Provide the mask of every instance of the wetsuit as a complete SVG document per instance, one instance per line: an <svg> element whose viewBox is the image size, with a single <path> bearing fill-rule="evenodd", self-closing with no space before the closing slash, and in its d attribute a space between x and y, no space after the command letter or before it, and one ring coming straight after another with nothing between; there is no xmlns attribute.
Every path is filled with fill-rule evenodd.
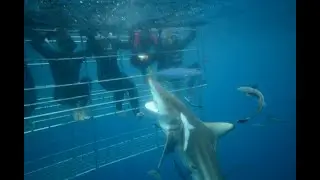
<svg viewBox="0 0 320 180"><path fill-rule="evenodd" d="M35 85L34 80L30 71L27 65L24 62L24 88L35 88ZM34 90L30 90L24 91L24 104L32 104L36 103L36 90L32 89ZM31 115L34 110L36 106L37 105L32 105L28 106L24 106L24 117L27 117Z"/></svg>
<svg viewBox="0 0 320 180"><path fill-rule="evenodd" d="M41 35L33 30L32 37L31 46L39 53L45 58L50 59L48 61L51 71L52 75L55 85L61 85L79 83L80 70L83 60L84 59L74 59L70 60L62 59L53 59L56 58L67 58L80 57L84 56L84 52L74 52L76 45L67 32L63 30L61 30L51 36L56 37L58 46L61 50L60 51L56 49L49 44L45 44L46 35ZM90 96L90 91L89 84L83 84L79 85L73 85L61 87L54 87L54 100L70 98L72 99L58 101L59 104L65 105L73 107L78 107L78 104L86 104L89 100ZM80 95L86 95L86 97L80 98L72 98ZM89 80L85 76L82 81Z"/></svg>
<svg viewBox="0 0 320 180"><path fill-rule="evenodd" d="M156 53L157 51L156 57L158 65L157 68L159 70L175 67L178 67L182 65L183 57L183 53L181 50L185 49L188 45L191 42L195 39L196 35L196 31L191 31L191 32L185 39L179 40L175 37L173 40L173 43L169 44L170 43L160 42L156 47Z"/></svg>
<svg viewBox="0 0 320 180"><path fill-rule="evenodd" d="M144 29L142 28L137 30L131 31L131 32L129 36L130 37L129 42L131 45L131 49L132 55L130 59L130 63L136 68L140 70L142 74L146 74L146 70L149 66L155 62L154 59L154 55L153 48L157 40L149 31L149 29ZM138 57L142 55L146 55L148 57L144 60L140 60L142 59Z"/></svg>
<svg viewBox="0 0 320 180"><path fill-rule="evenodd" d="M131 108L133 108L133 112L136 116L140 112L139 108L138 91L134 83L125 73L120 71L117 61L117 53L119 49L127 49L130 47L126 44L122 43L119 39L115 38L106 38L97 40L95 37L96 33L92 32L88 34L87 48L89 53L95 56L109 56L102 58L96 58L97 66L97 75L101 85L106 91L114 91L114 99L116 102L116 110L121 112L122 108L123 100L127 92L129 96ZM113 80L111 79L126 78L119 80Z"/></svg>

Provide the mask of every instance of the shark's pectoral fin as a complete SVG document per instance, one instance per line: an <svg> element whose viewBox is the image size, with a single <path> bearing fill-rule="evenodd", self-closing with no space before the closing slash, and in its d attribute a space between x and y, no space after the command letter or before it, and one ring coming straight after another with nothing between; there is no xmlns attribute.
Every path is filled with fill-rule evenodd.
<svg viewBox="0 0 320 180"><path fill-rule="evenodd" d="M234 129L234 124L223 122L212 122L208 123L208 122L203 124L207 125L205 126L207 127L211 130L215 137L218 138L226 134L232 130Z"/></svg>
<svg viewBox="0 0 320 180"><path fill-rule="evenodd" d="M180 116L182 123L183 121L184 131L184 146L183 148L185 152L186 150L187 149L190 135L190 131L194 129L194 126L189 123L187 119L183 113L181 113Z"/></svg>
<svg viewBox="0 0 320 180"><path fill-rule="evenodd" d="M176 144L176 142L174 138L174 136L169 133L167 137L167 140L164 148L163 151L162 155L158 164L158 167L159 169L162 164L163 160L165 156L166 155L170 153L174 152Z"/></svg>

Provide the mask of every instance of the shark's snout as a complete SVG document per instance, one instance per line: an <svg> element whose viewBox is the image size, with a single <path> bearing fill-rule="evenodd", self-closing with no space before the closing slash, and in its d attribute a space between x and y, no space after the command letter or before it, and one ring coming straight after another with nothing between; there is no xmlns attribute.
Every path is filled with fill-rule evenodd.
<svg viewBox="0 0 320 180"><path fill-rule="evenodd" d="M235 125L234 127L234 124L230 123L225 122L227 123L220 123L223 127L224 125L224 129L229 129L230 130L234 129Z"/></svg>
<svg viewBox="0 0 320 180"><path fill-rule="evenodd" d="M151 78L148 78L148 83L150 87L152 93L153 92L157 92L158 91L156 82Z"/></svg>
<svg viewBox="0 0 320 180"><path fill-rule="evenodd" d="M157 82L151 78L148 78L148 82L155 106L157 110L157 113L162 114L164 115L168 113L168 107L170 107L169 103L168 105L167 103L163 97L164 91L158 82ZM146 109L149 109L151 104L148 105L150 106Z"/></svg>

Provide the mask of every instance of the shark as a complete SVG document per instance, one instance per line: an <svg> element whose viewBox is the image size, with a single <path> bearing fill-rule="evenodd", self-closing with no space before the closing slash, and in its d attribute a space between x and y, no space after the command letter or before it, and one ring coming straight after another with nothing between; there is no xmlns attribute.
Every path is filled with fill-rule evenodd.
<svg viewBox="0 0 320 180"><path fill-rule="evenodd" d="M153 100L146 103L146 108L158 115L158 122L160 127L166 136L166 142L158 166L160 168L163 160L166 155L177 152L183 163L188 169L193 180L224 180L225 178L221 172L217 158L217 145L218 139L232 131L235 127L233 123L223 122L203 122L178 98L173 94L162 87L162 85L150 76L147 79L149 85Z"/></svg>

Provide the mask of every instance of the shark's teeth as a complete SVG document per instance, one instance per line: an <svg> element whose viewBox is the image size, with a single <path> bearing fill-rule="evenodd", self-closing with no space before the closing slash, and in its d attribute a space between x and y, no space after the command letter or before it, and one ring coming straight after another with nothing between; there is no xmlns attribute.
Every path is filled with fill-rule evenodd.
<svg viewBox="0 0 320 180"><path fill-rule="evenodd" d="M154 101L150 101L145 103L145 108L150 111L155 113L159 113L159 111L157 106L155 102Z"/></svg>

